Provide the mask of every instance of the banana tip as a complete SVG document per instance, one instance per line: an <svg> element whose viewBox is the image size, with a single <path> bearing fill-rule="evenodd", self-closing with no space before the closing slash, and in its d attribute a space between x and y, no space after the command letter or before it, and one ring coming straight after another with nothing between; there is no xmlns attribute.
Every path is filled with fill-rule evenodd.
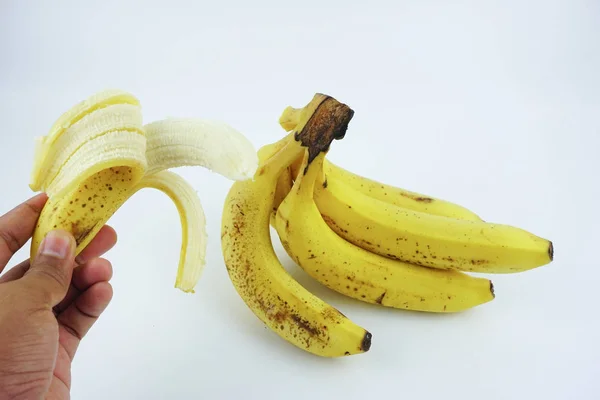
<svg viewBox="0 0 600 400"><path fill-rule="evenodd" d="M491 280L489 282L490 288L490 292L493 298L495 298L495 295L494 286Z"/></svg>
<svg viewBox="0 0 600 400"><path fill-rule="evenodd" d="M369 351L370 347L371 347L372 335L370 332L366 331L365 332L363 339L361 343L361 349L364 353L365 352Z"/></svg>
<svg viewBox="0 0 600 400"><path fill-rule="evenodd" d="M553 245L552 241L549 241L548 252L549 257L550 261L553 261L554 253Z"/></svg>

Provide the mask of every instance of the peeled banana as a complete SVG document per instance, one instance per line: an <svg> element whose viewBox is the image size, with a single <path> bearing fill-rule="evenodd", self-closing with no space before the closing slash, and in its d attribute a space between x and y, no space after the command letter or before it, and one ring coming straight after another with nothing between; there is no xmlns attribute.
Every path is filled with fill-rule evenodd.
<svg viewBox="0 0 600 400"><path fill-rule="evenodd" d="M352 116L352 110L328 96L317 94L303 111L299 122L291 140L281 147L275 146L260 152L261 161L253 180L235 182L230 189L223 208L221 241L223 255L229 276L237 292L253 313L274 332L292 344L313 354L325 357L335 357L363 353L369 350L371 345L371 334L347 318L335 308L327 304L306 290L289 275L277 257L271 239L269 226L278 178L294 160L306 151L311 155L317 155L323 148L327 148L333 139L342 137Z"/></svg>
<svg viewBox="0 0 600 400"><path fill-rule="evenodd" d="M137 98L123 90L106 90L93 95L69 109L53 125L48 135L37 139L34 165L30 185L32 190L46 192L49 198L41 214L33 235L30 252L33 259L42 240L49 230L60 228L73 234L77 243L77 254L86 246L109 219L133 194L144 188L154 188L165 192L176 204L182 222L182 245L175 287L186 292L192 292L204 268L206 247L205 216L196 192L183 178L167 170L178 166L191 165L206 167L232 180L244 180L252 177L258 164L257 153L247 138L224 123L192 118L168 119L146 125L142 124L141 106Z"/></svg>

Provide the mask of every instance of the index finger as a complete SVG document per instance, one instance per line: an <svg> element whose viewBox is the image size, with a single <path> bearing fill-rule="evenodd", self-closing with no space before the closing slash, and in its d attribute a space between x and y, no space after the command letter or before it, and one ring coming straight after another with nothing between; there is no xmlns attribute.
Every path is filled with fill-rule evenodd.
<svg viewBox="0 0 600 400"><path fill-rule="evenodd" d="M24 202L19 205L0 217L0 273L12 257L31 237L40 214L47 199L47 194L41 193Z"/></svg>

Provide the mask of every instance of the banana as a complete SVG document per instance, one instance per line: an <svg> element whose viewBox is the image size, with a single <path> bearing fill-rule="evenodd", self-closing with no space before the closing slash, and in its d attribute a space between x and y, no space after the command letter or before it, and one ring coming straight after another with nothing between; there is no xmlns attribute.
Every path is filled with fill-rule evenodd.
<svg viewBox="0 0 600 400"><path fill-rule="evenodd" d="M400 188L367 178L351 172L337 165L326 159L324 163L324 170L330 181L337 181L342 182L356 191L384 202L406 209L436 215L459 219L481 221L480 217L469 209L449 201ZM280 116L279 123L282 128L288 131L294 128L298 122L299 114L299 109L288 106ZM292 171L294 178L297 171Z"/></svg>
<svg viewBox="0 0 600 400"><path fill-rule="evenodd" d="M322 169L327 150L311 158L306 152L297 178L291 190L279 207L276 216L275 227L284 248L290 257L312 277L327 287L347 296L366 302L390 307L420 311L445 313L465 310L491 301L494 297L492 282L487 279L474 277L455 271L432 269L394 260L372 253L345 240L336 234L325 222L313 198L315 184Z"/></svg>
<svg viewBox="0 0 600 400"><path fill-rule="evenodd" d="M263 162L274 155L288 144L289 142L294 140L295 131L294 131L287 134L282 138L275 142L263 146L258 149L257 154L259 162Z"/></svg>
<svg viewBox="0 0 600 400"><path fill-rule="evenodd" d="M446 200L419 193L379 182L353 173L336 165L329 161L327 161L324 166L325 173L333 180L342 182L357 191L365 194L375 199L403 208L424 213L458 219L481 221L481 217L470 210L464 207Z"/></svg>
<svg viewBox="0 0 600 400"><path fill-rule="evenodd" d="M272 226L274 226L275 216L278 208L281 203L287 195L291 189L293 185L292 173L291 172L292 166L287 166L279 176L277 180L272 207L271 217L270 222Z"/></svg>
<svg viewBox="0 0 600 400"><path fill-rule="evenodd" d="M185 292L192 292L204 268L206 245L205 216L195 190L179 176L166 169L187 165L204 166L234 181L251 178L258 164L258 157L252 145L244 136L225 124L201 119L168 119L143 126L140 102L132 94L119 90L106 90L93 95L72 107L58 118L47 136L37 138L30 188L34 191L45 191L49 197L37 223L31 243L30 254L33 259L42 240L49 230L60 228L73 234L77 243L77 255L90 242L100 229L129 198L143 188L155 188L167 194L177 206L182 226L182 245L175 287Z"/></svg>
<svg viewBox="0 0 600 400"><path fill-rule="evenodd" d="M259 151L261 161L253 180L234 182L225 200L222 217L222 252L230 279L237 292L251 311L267 326L282 338L297 347L315 355L326 357L337 357L367 352L371 345L371 334L351 321L336 309L310 293L290 276L279 261L272 245L269 225L277 181L282 172L307 149L311 155L330 145L332 139L342 137L352 113L348 107L325 95L316 94L303 111L301 120L292 136L293 138L269 159L268 154L275 146Z"/></svg>
<svg viewBox="0 0 600 400"><path fill-rule="evenodd" d="M337 234L354 244L379 255L428 267L487 273L516 273L539 267L552 261L554 251L552 242L519 228L501 224L487 223L461 206L427 196L382 184L356 175L324 159L323 173L319 175L314 194L316 204L326 222ZM285 129L291 129L297 121L298 110L287 106L280 118L280 125ZM292 166L292 179L299 175L298 159ZM288 191L289 184L283 179L278 192Z"/></svg>
<svg viewBox="0 0 600 400"><path fill-rule="evenodd" d="M328 176L321 174L315 185L314 199L323 218L333 231L348 241L367 250L380 255L428 267L487 273L510 273L521 272L547 264L553 260L553 243L517 227L480 221L461 220L404 209L362 194L338 180L330 180Z"/></svg>
<svg viewBox="0 0 600 400"><path fill-rule="evenodd" d="M292 175L292 165L286 167L278 177L272 206L272 210L270 220L270 225L274 225L275 215L278 207L288 193L292 186L293 182ZM281 150L288 143L294 140L293 133L288 135L276 142L262 146L257 151L259 162L264 162Z"/></svg>

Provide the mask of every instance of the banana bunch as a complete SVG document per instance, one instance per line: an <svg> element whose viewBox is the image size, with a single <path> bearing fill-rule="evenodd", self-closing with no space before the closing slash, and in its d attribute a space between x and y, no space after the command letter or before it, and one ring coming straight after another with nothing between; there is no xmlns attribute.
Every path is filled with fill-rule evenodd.
<svg viewBox="0 0 600 400"><path fill-rule="evenodd" d="M485 222L472 211L451 202L388 185L357 175L330 162L326 158L333 140L343 139L354 112L346 105L327 95L317 94L304 108L285 108L279 120L280 125L288 132L282 139L258 149L259 166L253 180L234 182L225 201L222 218L222 251L229 276L237 292L252 312L272 330L293 345L319 356L334 357L364 353L370 349L372 334L355 324L337 310L308 292L287 273L275 253L270 235L270 226L274 227L285 251L307 274L325 286L344 295L364 302L393 308L435 313L460 312L489 302L495 298L493 283L489 279L473 276L467 272L496 273L513 273L529 270L551 262L553 258L553 243L516 227Z"/></svg>
<svg viewBox="0 0 600 400"><path fill-rule="evenodd" d="M169 118L143 125L139 100L129 93L119 90L106 90L93 95L69 109L55 122L47 136L37 138L34 163L30 186L33 191L44 191L49 197L39 219L33 235L30 252L33 259L43 238L51 229L63 229L73 234L77 244L77 255L87 245L110 218L129 198L142 189L151 188L164 192L176 204L182 227L182 243L175 287L185 292L192 292L204 268L207 239L205 214L195 189L179 175L169 169L182 166L203 166L233 181L251 179L259 163L256 151L243 135L224 123L196 118Z"/></svg>

